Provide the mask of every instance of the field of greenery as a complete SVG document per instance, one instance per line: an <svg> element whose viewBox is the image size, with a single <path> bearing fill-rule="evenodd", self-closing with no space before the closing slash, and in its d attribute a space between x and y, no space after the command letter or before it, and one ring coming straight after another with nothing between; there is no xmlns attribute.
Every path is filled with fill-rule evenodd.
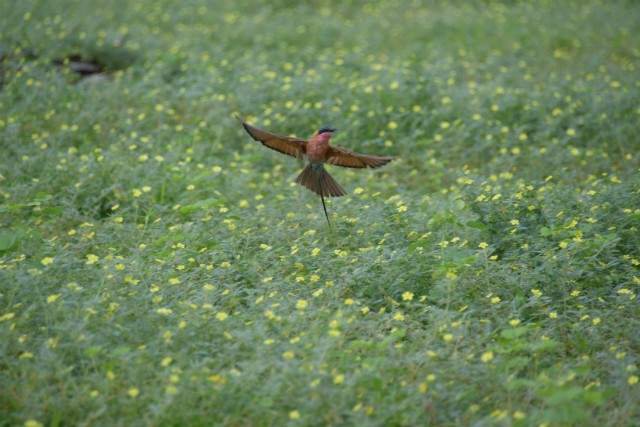
<svg viewBox="0 0 640 427"><path fill-rule="evenodd" d="M635 1L580 0L318 1L149 1L27 0L0 4L0 426L120 425L621 426L640 425L640 312L636 296L640 287L640 11ZM373 171L327 167L349 194L326 202L333 227L327 225L318 196L292 182L305 163L262 147L243 131L234 114L272 132L308 138L321 126L336 126L335 144L361 153L398 156L391 164Z"/></svg>

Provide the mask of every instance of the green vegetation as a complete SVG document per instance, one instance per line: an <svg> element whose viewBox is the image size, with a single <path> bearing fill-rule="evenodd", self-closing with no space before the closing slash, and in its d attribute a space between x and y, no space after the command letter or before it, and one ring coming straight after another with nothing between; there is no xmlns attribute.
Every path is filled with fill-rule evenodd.
<svg viewBox="0 0 640 427"><path fill-rule="evenodd" d="M267 2L27 0L0 4L0 425L52 426L65 425L365 425L640 426L640 314L636 297L640 284L640 8L632 1L392 1L298 2L279 0ZM328 169L350 195L327 202L333 228L327 226L318 196L291 182L304 164L263 147L243 132L233 113L274 132L308 137L322 124L338 127L334 144L363 153L400 157L379 170ZM102 74L79 75L79 68L98 68Z"/></svg>

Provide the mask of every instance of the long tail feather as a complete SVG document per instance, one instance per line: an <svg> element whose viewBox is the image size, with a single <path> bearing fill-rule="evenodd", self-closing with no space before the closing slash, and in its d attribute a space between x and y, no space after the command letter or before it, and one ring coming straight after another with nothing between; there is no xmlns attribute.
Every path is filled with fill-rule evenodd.
<svg viewBox="0 0 640 427"><path fill-rule="evenodd" d="M331 226L324 197L339 197L345 195L346 193L342 188L331 176L324 168L322 164L316 164L308 163L298 177L296 178L296 182L306 187L320 196L327 221L330 227Z"/></svg>
<svg viewBox="0 0 640 427"><path fill-rule="evenodd" d="M326 207L323 195L320 195L324 211L329 227L331 228L331 224L329 220L329 218Z"/></svg>

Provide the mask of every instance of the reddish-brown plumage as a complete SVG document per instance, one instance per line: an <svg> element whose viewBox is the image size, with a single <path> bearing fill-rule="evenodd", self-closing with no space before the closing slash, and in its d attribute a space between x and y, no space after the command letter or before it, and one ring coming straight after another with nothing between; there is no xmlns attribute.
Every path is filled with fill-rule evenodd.
<svg viewBox="0 0 640 427"><path fill-rule="evenodd" d="M342 188L329 174L324 167L324 162L338 166L354 168L376 168L384 165L391 161L394 157L373 156L356 153L343 148L331 146L329 142L335 129L323 128L309 140L274 134L252 126L237 117L251 137L266 146L287 155L302 159L306 156L309 162L295 181L319 195L320 195L327 220L330 225L323 197L338 197L347 194Z"/></svg>
<svg viewBox="0 0 640 427"><path fill-rule="evenodd" d="M329 147L329 140L333 134L330 132L323 132L325 133L318 134L311 138L307 144L306 154L309 161L313 163L324 163L326 160L326 155L328 151Z"/></svg>

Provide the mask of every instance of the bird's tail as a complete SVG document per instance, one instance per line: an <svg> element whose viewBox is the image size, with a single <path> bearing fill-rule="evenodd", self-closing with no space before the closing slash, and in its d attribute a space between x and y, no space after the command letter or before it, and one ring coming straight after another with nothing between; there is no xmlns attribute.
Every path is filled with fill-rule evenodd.
<svg viewBox="0 0 640 427"><path fill-rule="evenodd" d="M339 197L347 194L343 188L338 184L324 168L323 163L316 164L308 163L306 166L296 179L295 181L312 191L321 196L332 197Z"/></svg>
<svg viewBox="0 0 640 427"><path fill-rule="evenodd" d="M295 181L320 195L323 207L328 224L331 226L324 199L324 197L337 197L345 195L346 193L342 188L330 175L324 168L323 163L314 164L310 162L306 166Z"/></svg>

